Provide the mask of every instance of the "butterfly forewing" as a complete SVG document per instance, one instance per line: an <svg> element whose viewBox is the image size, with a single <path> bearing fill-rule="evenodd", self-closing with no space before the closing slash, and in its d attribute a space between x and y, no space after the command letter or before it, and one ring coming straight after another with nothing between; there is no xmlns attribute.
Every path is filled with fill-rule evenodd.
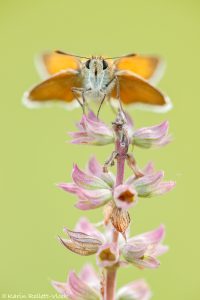
<svg viewBox="0 0 200 300"><path fill-rule="evenodd" d="M115 66L118 71L125 70L133 72L137 74L143 78L149 81L157 81L162 74L161 69L163 68L163 64L162 60L155 56L150 56L134 55L136 56L131 56L123 57L114 61Z"/></svg>
<svg viewBox="0 0 200 300"><path fill-rule="evenodd" d="M50 53L44 53L44 54L40 56L38 63L38 68L41 75L42 76L49 74L49 75L53 75L63 70L71 69L74 70L79 71L81 67L81 61L75 57L70 55L64 55L54 52Z"/></svg>

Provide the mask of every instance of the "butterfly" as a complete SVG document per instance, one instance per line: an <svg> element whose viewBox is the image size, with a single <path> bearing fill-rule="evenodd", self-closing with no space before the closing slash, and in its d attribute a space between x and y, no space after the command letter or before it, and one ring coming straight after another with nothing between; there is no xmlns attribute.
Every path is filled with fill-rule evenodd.
<svg viewBox="0 0 200 300"><path fill-rule="evenodd" d="M81 105L84 111L86 103L93 101L99 103L99 110L105 99L106 99L114 104L121 103L128 106L134 104L155 110L161 111L165 111L171 108L171 103L168 97L153 85L159 78L162 72L162 63L159 57L131 54L115 58L105 58L101 56L82 57L59 51L49 53L45 53L41 56L38 64L40 72L45 79L39 84L35 86L29 91L25 93L23 100L24 104L29 107L37 107L45 104L54 103L60 103L65 105L69 109Z"/></svg>

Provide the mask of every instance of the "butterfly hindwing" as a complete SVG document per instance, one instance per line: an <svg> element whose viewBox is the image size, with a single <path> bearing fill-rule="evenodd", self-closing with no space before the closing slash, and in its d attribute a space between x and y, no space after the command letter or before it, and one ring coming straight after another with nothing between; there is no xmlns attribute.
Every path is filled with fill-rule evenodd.
<svg viewBox="0 0 200 300"><path fill-rule="evenodd" d="M122 102L126 105L135 104L144 104L152 107L153 109L153 106L159 107L164 110L165 108L169 106L169 101L167 97L156 88L153 86L148 82L135 74L131 72L121 71L120 71L116 73L119 82L120 98ZM111 95L114 98L118 97L117 96L117 91L116 86Z"/></svg>

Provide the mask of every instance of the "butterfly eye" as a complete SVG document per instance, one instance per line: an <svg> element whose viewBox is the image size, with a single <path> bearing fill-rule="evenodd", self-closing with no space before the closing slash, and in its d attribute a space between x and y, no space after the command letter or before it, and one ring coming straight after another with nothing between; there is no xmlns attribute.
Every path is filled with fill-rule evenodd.
<svg viewBox="0 0 200 300"><path fill-rule="evenodd" d="M90 69L90 64L91 60L87 60L85 64L86 68L89 69Z"/></svg>
<svg viewBox="0 0 200 300"><path fill-rule="evenodd" d="M103 65L103 70L107 69L108 67L108 63L104 60L102 61Z"/></svg>

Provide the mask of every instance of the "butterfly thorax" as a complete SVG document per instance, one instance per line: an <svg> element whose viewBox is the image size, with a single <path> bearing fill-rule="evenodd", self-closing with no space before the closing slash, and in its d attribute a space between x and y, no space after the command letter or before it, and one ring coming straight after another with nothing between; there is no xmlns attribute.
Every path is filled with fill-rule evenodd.
<svg viewBox="0 0 200 300"><path fill-rule="evenodd" d="M86 97L92 98L97 100L101 99L104 94L108 92L107 88L113 76L113 72L112 69L105 60L104 61L102 57L92 57L90 60L86 61L85 65L82 71L83 81L85 92Z"/></svg>

